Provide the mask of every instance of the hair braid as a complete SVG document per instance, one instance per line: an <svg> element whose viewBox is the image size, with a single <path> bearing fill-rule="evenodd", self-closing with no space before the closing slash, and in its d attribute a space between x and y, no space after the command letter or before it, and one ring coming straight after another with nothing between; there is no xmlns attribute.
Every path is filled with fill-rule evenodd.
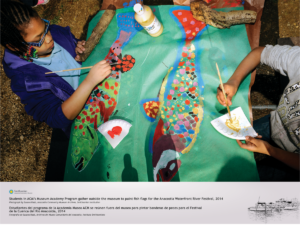
<svg viewBox="0 0 300 225"><path fill-rule="evenodd" d="M22 32L22 28L26 27L29 23L31 18L39 17L36 11L31 8L31 7L24 4L20 2L12 0L1 0L1 20L0 24L1 34L1 44L5 47L8 45L15 49L15 53L19 55L23 55L27 51L28 47L23 38L21 34Z"/></svg>

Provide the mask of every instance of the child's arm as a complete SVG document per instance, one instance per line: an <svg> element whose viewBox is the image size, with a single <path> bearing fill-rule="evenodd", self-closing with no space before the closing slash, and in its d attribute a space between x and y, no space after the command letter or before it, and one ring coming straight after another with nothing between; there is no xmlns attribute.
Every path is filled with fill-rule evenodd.
<svg viewBox="0 0 300 225"><path fill-rule="evenodd" d="M299 170L300 168L300 162L299 164L300 155L296 153L292 153L273 146L271 145L267 142L251 137L246 137L246 143L244 144L239 140L237 140L237 142L241 148L243 148L253 152L256 152L268 155L273 157L293 168Z"/></svg>
<svg viewBox="0 0 300 225"><path fill-rule="evenodd" d="M232 76L230 78L225 84L224 82L224 89L227 96L228 104L229 106L232 105L231 99L236 93L240 84L245 77L260 64L261 54L264 49L264 47L258 47L251 51L243 60L239 65ZM225 106L226 106L226 104L222 90L220 86L219 85L217 92L217 98L220 103L221 104Z"/></svg>
<svg viewBox="0 0 300 225"><path fill-rule="evenodd" d="M67 119L72 120L79 114L95 86L107 77L111 72L111 66L104 60L100 61L100 62L93 66L88 75L83 81L72 95L61 105L62 109L63 112Z"/></svg>

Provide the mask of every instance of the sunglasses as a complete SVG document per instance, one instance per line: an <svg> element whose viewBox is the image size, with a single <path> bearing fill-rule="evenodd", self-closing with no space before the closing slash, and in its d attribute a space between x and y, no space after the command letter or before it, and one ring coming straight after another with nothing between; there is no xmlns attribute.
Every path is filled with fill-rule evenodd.
<svg viewBox="0 0 300 225"><path fill-rule="evenodd" d="M44 34L41 39L38 43L36 42L27 42L27 44L31 46L40 47L43 43L45 39L45 37L48 32L49 27L50 23L51 22L45 19L41 19L46 23L46 28Z"/></svg>

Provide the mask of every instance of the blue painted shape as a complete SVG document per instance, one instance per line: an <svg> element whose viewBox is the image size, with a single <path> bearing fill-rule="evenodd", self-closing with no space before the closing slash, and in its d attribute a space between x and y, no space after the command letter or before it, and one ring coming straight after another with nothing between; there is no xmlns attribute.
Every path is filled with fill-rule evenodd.
<svg viewBox="0 0 300 225"><path fill-rule="evenodd" d="M188 133L190 134L194 134L196 132L193 130L189 130Z"/></svg>
<svg viewBox="0 0 300 225"><path fill-rule="evenodd" d="M127 13L121 13L117 14L117 23L119 28L116 40L119 39L121 30L126 31L127 33L131 33L129 38L126 42L125 41L121 47L122 50L130 41L135 34L139 31L143 30L143 28L134 18L134 12L129 12Z"/></svg>
<svg viewBox="0 0 300 225"><path fill-rule="evenodd" d="M190 107L186 105L185 108L187 110L189 110Z"/></svg>
<svg viewBox="0 0 300 225"><path fill-rule="evenodd" d="M229 75L228 71L227 66L223 66L222 70L223 68L223 72L222 75L223 73L225 77L228 77L228 73Z"/></svg>
<svg viewBox="0 0 300 225"><path fill-rule="evenodd" d="M143 4L141 3L144 1L140 0L133 0L128 3L128 2L123 3L123 7L125 8L132 7L137 3Z"/></svg>
<svg viewBox="0 0 300 225"><path fill-rule="evenodd" d="M193 140L189 137L186 137L186 139L189 143L190 142Z"/></svg>
<svg viewBox="0 0 300 225"><path fill-rule="evenodd" d="M182 97L186 97L187 96L185 92L184 94L183 92Z"/></svg>

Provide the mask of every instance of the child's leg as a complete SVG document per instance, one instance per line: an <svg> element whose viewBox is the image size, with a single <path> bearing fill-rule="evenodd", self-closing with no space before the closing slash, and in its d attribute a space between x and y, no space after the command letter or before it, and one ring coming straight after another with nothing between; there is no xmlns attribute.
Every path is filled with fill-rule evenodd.
<svg viewBox="0 0 300 225"><path fill-rule="evenodd" d="M268 115L263 117L259 119L254 121L253 123L253 127L256 132L260 135L262 136L262 140L269 142L269 143L273 141L271 141L271 136L270 119L270 114Z"/></svg>
<svg viewBox="0 0 300 225"><path fill-rule="evenodd" d="M257 167L259 175L261 181L299 181L299 171L297 171L289 167L288 166L272 157L267 156L267 157L257 162ZM253 123L253 127L256 132L261 135L262 135L262 140L269 142L272 145L278 147L272 140L271 138L270 119L270 114L266 116L254 121Z"/></svg>

